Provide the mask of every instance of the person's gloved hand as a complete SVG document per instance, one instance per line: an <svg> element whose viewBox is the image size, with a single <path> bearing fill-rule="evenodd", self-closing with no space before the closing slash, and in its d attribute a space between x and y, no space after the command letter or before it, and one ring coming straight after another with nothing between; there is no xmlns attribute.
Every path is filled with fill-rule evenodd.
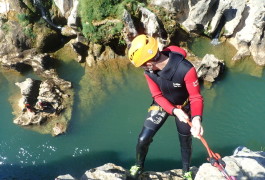
<svg viewBox="0 0 265 180"><path fill-rule="evenodd" d="M179 108L174 108L173 111L173 115L177 116L179 120L185 123L187 123L187 122L189 119L188 115L181 109Z"/></svg>
<svg viewBox="0 0 265 180"><path fill-rule="evenodd" d="M192 125L191 130L190 130L192 135L196 138L200 138L199 135L202 136L203 134L203 128L201 124L201 120L200 116L195 116L192 120Z"/></svg>

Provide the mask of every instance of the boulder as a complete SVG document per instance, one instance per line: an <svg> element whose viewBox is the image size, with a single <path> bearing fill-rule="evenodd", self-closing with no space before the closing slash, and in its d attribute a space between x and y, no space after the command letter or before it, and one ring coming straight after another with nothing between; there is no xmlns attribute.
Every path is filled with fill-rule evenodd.
<svg viewBox="0 0 265 180"><path fill-rule="evenodd" d="M244 180L261 180L265 179L265 152L261 151L252 151L249 149L245 147L237 147L232 156L227 156L222 159L226 162L226 166L225 168L228 174L237 178L237 179ZM205 164L201 165L196 175L195 180L202 180L206 179L208 180L225 179L219 171L209 163L203 163Z"/></svg>
<svg viewBox="0 0 265 180"><path fill-rule="evenodd" d="M198 77L198 78L208 82L214 82L217 77L222 73L224 68L224 64L223 60L221 60L217 59L214 55L210 54L206 54L200 62L195 63L194 62Z"/></svg>
<svg viewBox="0 0 265 180"><path fill-rule="evenodd" d="M57 177L57 178L54 179L56 180L77 180L69 174L65 174L67 175L62 175Z"/></svg>

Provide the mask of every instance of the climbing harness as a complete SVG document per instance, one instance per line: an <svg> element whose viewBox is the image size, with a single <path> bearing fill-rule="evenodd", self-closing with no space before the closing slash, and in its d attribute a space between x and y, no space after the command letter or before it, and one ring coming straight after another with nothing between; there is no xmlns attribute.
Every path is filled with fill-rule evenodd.
<svg viewBox="0 0 265 180"><path fill-rule="evenodd" d="M221 154L215 153L210 149L210 148L208 144L204 138L200 135L199 134L199 138L205 147L208 153L209 157L209 158L206 159L211 163L211 165L217 168L227 180L235 180L237 179L233 176L229 176L226 170L225 169L226 164L225 163L222 159L220 155ZM187 122L192 128L192 122L189 120L187 120ZM175 106L179 109L182 109L182 106L180 105Z"/></svg>

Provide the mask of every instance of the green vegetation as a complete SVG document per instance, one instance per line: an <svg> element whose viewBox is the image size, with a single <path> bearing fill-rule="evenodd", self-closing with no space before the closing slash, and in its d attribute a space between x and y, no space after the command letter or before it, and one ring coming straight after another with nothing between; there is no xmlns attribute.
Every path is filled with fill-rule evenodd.
<svg viewBox="0 0 265 180"><path fill-rule="evenodd" d="M19 14L17 15L18 21L21 25L23 29L24 34L28 37L33 39L33 38L37 37L36 36L33 31L33 25L31 23L31 17L29 15L25 14Z"/></svg>
<svg viewBox="0 0 265 180"><path fill-rule="evenodd" d="M82 31L86 38L90 41L103 44L108 43L112 39L121 37L121 32L123 28L123 24L122 19L124 8L131 12L137 12L137 5L141 3L136 0L96 0L81 0L79 6L79 15L81 18L82 27Z"/></svg>
<svg viewBox="0 0 265 180"><path fill-rule="evenodd" d="M26 14L18 14L17 17L20 24L24 27L30 24L30 16Z"/></svg>

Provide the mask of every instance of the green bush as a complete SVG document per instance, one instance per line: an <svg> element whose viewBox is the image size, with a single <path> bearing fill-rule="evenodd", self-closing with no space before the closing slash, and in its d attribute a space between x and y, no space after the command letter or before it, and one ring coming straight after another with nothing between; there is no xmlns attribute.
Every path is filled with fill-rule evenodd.
<svg viewBox="0 0 265 180"><path fill-rule="evenodd" d="M133 11L137 10L137 5L139 2L135 0L81 0L79 4L79 15L81 19L82 27L82 31L86 38L90 41L103 44L109 41L114 38L118 38L121 34L121 30L123 29L122 17L124 9L129 9ZM117 19L121 21L112 21L113 19ZM105 23L100 23L101 21L105 21Z"/></svg>
<svg viewBox="0 0 265 180"><path fill-rule="evenodd" d="M29 23L30 25L30 16L26 14L18 14L17 17L20 24L24 27L28 25Z"/></svg>

